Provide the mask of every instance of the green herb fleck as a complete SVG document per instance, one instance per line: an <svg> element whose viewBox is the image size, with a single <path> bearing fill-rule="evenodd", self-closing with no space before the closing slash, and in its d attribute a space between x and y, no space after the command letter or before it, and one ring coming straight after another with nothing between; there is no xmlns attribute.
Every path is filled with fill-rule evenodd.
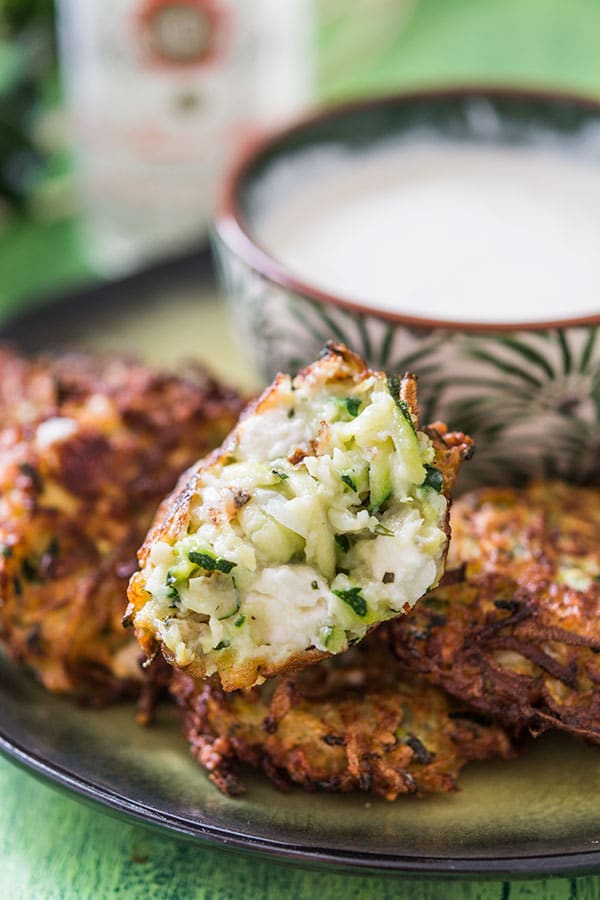
<svg viewBox="0 0 600 900"><path fill-rule="evenodd" d="M214 648L215 651L217 651L225 649L229 647L231 643L229 640L221 640Z"/></svg>
<svg viewBox="0 0 600 900"><path fill-rule="evenodd" d="M11 547L5 544L0 546L0 555L5 558L11 558L13 555L13 551Z"/></svg>
<svg viewBox="0 0 600 900"><path fill-rule="evenodd" d="M344 534L336 534L334 537L336 543L338 547L343 553L347 553L350 548L350 542L348 536Z"/></svg>
<svg viewBox="0 0 600 900"><path fill-rule="evenodd" d="M216 568L216 557L204 552L196 551L191 550L188 554L189 561L209 571L214 571Z"/></svg>
<svg viewBox="0 0 600 900"><path fill-rule="evenodd" d="M243 625L246 620L246 616L245 615L241 615L234 621L234 626L239 628Z"/></svg>
<svg viewBox="0 0 600 900"><path fill-rule="evenodd" d="M167 599L175 601L179 600L179 593L177 589L173 586L169 585L166 593Z"/></svg>
<svg viewBox="0 0 600 900"><path fill-rule="evenodd" d="M278 469L274 468L271 470L274 475L278 477L282 480L286 480L289 476L284 472Z"/></svg>
<svg viewBox="0 0 600 900"><path fill-rule="evenodd" d="M313 580L311 583L311 588L314 590L318 590L319 585L317 580Z"/></svg>
<svg viewBox="0 0 600 900"><path fill-rule="evenodd" d="M294 418L295 414L295 410L293 408L289 410L287 414L288 419L290 419Z"/></svg>
<svg viewBox="0 0 600 900"><path fill-rule="evenodd" d="M443 475L439 469L431 465L425 464L426 475L422 485L423 486L431 488L438 492L438 493L442 491L444 483L443 480Z"/></svg>
<svg viewBox="0 0 600 900"><path fill-rule="evenodd" d="M367 605L366 601L362 595L360 587L353 587L346 590L335 590L332 592L344 602L348 604L358 616L363 617L367 615Z"/></svg>
<svg viewBox="0 0 600 900"><path fill-rule="evenodd" d="M336 403L341 407L346 410L349 415L353 418L357 416L362 402L359 398L351 397L345 398L336 398Z"/></svg>
<svg viewBox="0 0 600 900"><path fill-rule="evenodd" d="M357 492L357 487L350 475L346 474L342 474L341 477L342 482L349 486L353 491Z"/></svg>
<svg viewBox="0 0 600 900"><path fill-rule="evenodd" d="M208 571L219 571L228 575L237 564L233 562L220 557L216 557L208 552L202 551L192 551L188 552L188 559L193 563Z"/></svg>

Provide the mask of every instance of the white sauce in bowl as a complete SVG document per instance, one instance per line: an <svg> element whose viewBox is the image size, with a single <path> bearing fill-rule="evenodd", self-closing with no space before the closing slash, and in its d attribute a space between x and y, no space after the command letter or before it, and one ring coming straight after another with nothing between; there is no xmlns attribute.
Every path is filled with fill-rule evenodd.
<svg viewBox="0 0 600 900"><path fill-rule="evenodd" d="M286 200L253 223L253 232L263 248L309 285L362 305L425 318L496 323L556 320L600 313L600 162L542 148L423 142L392 146L376 153L358 155L339 149L326 165L315 165L313 177L305 177L318 151L311 151L312 160L294 161L296 189L288 189Z"/></svg>

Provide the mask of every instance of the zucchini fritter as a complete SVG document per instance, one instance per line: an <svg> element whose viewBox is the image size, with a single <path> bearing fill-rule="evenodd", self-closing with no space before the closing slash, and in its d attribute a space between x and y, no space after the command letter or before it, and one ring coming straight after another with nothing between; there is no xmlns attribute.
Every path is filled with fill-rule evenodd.
<svg viewBox="0 0 600 900"><path fill-rule="evenodd" d="M210 779L227 795L244 791L235 769L238 761L261 768L282 789L292 781L310 789L333 791L366 790L392 801L400 794L454 791L458 774L467 760L514 756L514 750L502 728L475 721L448 700L443 692L414 680L406 680L378 631L346 654L320 662L290 678L282 676L262 687L226 694L211 682L198 682L178 671L170 687L183 710L184 731L195 759L208 771Z"/></svg>
<svg viewBox="0 0 600 900"><path fill-rule="evenodd" d="M220 386L201 369L193 366L180 377L154 372L139 363L118 357L75 354L30 360L4 348L0 355L0 636L14 657L28 664L49 690L85 694L90 701L101 701L119 693L140 677L137 662L138 647L120 625L126 601L127 580L135 568L135 555L162 497L169 491L184 468L224 438L236 419L242 404L236 393Z"/></svg>
<svg viewBox="0 0 600 900"><path fill-rule="evenodd" d="M391 625L394 651L407 670L423 675L472 708L500 719L516 731L527 729L535 735L553 727L600 742L600 487L575 487L560 482L544 482L521 489L486 488L465 495L453 505L448 581L421 602L410 616Z"/></svg>
<svg viewBox="0 0 600 900"><path fill-rule="evenodd" d="M448 496L461 459L470 453L470 439L461 434L448 435L443 424L418 431L415 376L406 375L403 380L373 371L343 345L330 344L321 359L293 378L282 374L249 409L221 448L189 471L163 506L139 556L141 569L130 583L128 616L149 658L161 647L166 659L195 678L218 674L225 690L253 687L265 678L344 651L376 625L407 610L442 577L447 547Z"/></svg>

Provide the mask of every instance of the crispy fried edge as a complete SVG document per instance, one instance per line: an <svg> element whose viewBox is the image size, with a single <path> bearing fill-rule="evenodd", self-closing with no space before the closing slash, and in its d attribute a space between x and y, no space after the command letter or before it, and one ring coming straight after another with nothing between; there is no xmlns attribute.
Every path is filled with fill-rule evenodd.
<svg viewBox="0 0 600 900"><path fill-rule="evenodd" d="M206 771L210 780L225 794L233 796L246 792L238 770L238 763L245 763L262 770L279 790L287 791L294 783L307 790L342 792L361 789L392 801L405 794L421 795L456 791L459 772L470 761L494 758L515 759L520 747L503 728L492 721L486 726L475 724L486 731L474 737L468 714L458 715L443 690L421 683L421 695L405 694L406 682L400 683L397 701L402 709L405 703L423 704L430 691L446 699L446 713L437 708L438 736L442 743L431 755L417 734L409 734L406 757L380 769L378 752L369 747L367 734L361 734L360 713L364 700L378 711L377 723L368 733L378 733L389 725L390 705L395 691L389 686L380 692L369 688L356 694L356 717L348 720L346 711L341 723L346 732L345 749L346 759L341 771L327 777L314 769L301 748L293 745L285 751L285 737L279 740L275 737L281 721L298 705L301 718L307 715L320 722L319 706L335 708L336 704L352 702L353 691L347 687L324 698L312 700L304 695L295 677L282 676L270 700L262 700L259 688L232 694L224 692L214 680L198 681L179 671L171 682L171 691L182 713L182 727L192 755ZM232 721L242 725L253 705L265 714L262 720L263 739L257 742L229 732ZM237 698L241 696L243 705L236 711ZM314 736L315 748L324 735ZM250 735L257 726L249 721ZM448 749L456 744L453 756ZM332 739L330 746L339 743Z"/></svg>
<svg viewBox="0 0 600 900"><path fill-rule="evenodd" d="M412 627L410 622L391 622L390 646L405 669L413 672L416 666L418 675L484 715L492 715L517 737L526 732L536 737L551 729L560 730L593 743L600 743L600 724L596 718L594 728L592 715L570 710L555 703L547 691L544 679L552 677L573 690L574 672L547 653L542 646L545 641L554 641L599 652L597 642L585 643L584 639L556 626L540 626L535 642L529 637L529 647L511 633L486 649L481 645L503 629L518 625L534 613L537 601L524 585L517 583L517 606L504 618L500 609L496 620L478 623L477 633L461 632L462 644L454 649L452 660L443 662L428 646L425 654L417 654L412 636L407 644L405 629ZM500 669L490 661L489 654L495 649L507 649L523 655L543 671L543 678ZM483 497L489 502L515 497L516 489L500 486L474 489L460 499L477 511L479 499ZM447 573L442 585L457 590L461 584L474 591L482 590L477 584L466 580L465 563L460 568ZM532 481L527 488L520 489L518 503L531 503L542 482ZM466 674L468 662L486 684L495 686L487 693L478 693L476 679ZM449 678L449 672L456 672L457 660L463 660L466 669L461 678ZM537 696L546 707L531 704L529 697L534 687ZM426 619L434 619L436 612L424 612ZM584 491L581 486L571 485L572 491ZM510 702L498 703L501 697L510 698ZM551 481L543 494L551 493ZM451 626L446 622L440 629L447 629ZM443 601L451 605L452 598ZM561 489L566 486L559 482Z"/></svg>

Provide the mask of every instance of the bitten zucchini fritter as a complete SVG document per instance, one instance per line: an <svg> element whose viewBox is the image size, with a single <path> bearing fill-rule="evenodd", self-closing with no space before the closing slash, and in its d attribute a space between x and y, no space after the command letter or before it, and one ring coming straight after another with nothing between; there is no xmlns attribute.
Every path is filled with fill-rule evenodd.
<svg viewBox="0 0 600 900"><path fill-rule="evenodd" d="M496 717L517 731L526 729L536 735L552 727L600 742L600 487L577 487L557 482L541 482L524 489L489 488L473 491L455 502L452 513L452 539L448 562L447 582L422 601L409 617L391 624L395 653L408 671L421 674L473 708Z"/></svg>
<svg viewBox="0 0 600 900"><path fill-rule="evenodd" d="M186 466L223 439L238 416L242 403L235 393L216 384L200 367L190 367L181 377L155 372L140 363L118 357L73 354L30 360L10 350L1 349L0 362L0 637L15 658L28 664L49 690L85 694L90 701L101 701L126 690L132 679L139 679L138 648L120 623L126 603L126 583L135 567L135 555L159 503Z"/></svg>
<svg viewBox="0 0 600 900"><path fill-rule="evenodd" d="M347 653L318 663L291 677L282 676L252 691L225 693L213 683L196 681L181 672L175 674L171 688L183 711L184 731L194 756L208 772L211 780L225 793L236 794L244 790L236 769L240 761L261 768L281 789L293 782L310 789L333 791L366 790L392 801L401 794L454 791L459 772L467 760L514 756L514 750L505 732L498 726L475 721L441 691L414 679L406 680L384 641L385 626Z"/></svg>
<svg viewBox="0 0 600 900"><path fill-rule="evenodd" d="M470 453L471 441L462 434L449 434L441 423L419 432L414 375L399 379L374 371L342 345L330 344L321 359L293 378L281 374L248 411L220 449L189 471L162 508L139 556L141 569L130 583L128 618L149 658L161 648L167 660L196 678L217 673L225 690L253 687L265 678L344 651L377 624L410 609L442 577L447 547L449 494L461 460Z"/></svg>

